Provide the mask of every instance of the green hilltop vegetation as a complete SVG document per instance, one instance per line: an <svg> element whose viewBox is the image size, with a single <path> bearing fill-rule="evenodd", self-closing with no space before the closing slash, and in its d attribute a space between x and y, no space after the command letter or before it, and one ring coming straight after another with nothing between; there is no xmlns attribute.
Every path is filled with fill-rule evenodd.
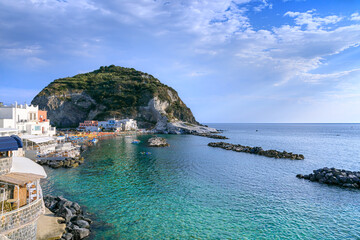
<svg viewBox="0 0 360 240"><path fill-rule="evenodd" d="M151 75L131 68L127 68L113 65L108 66L103 66L92 72L76 75L72 77L61 78L53 81L46 87L34 98L33 103L49 111L50 120L56 113L56 109L49 107L49 103L44 101L44 97L53 96L57 96L58 100L65 102L69 102L74 101L72 93L85 93L91 97L96 103L92 102L90 106L80 110L84 112L83 118L78 121L86 120L86 115L92 110L96 109L98 104L104 106L100 113L93 117L97 120L103 120L108 117L129 117L136 118L138 121L151 122L151 119L145 119L138 114L140 106L147 106L149 102L152 98L157 97L162 101L166 101L170 103L166 110L167 116L169 120L176 119L192 123L197 123L189 108L183 103L174 89L162 83L157 79ZM77 103L78 108L82 108L82 105ZM55 120L56 125L62 125ZM171 98L175 95L176 101ZM172 96L168 95L170 90ZM68 126L73 124L64 124Z"/></svg>

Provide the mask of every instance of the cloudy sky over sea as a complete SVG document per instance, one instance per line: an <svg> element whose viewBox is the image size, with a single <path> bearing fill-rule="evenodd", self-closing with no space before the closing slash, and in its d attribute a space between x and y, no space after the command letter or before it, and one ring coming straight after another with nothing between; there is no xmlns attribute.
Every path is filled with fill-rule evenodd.
<svg viewBox="0 0 360 240"><path fill-rule="evenodd" d="M42 88L55 79L95 70L102 66L114 64L147 72L176 89L200 122L360 122L360 0L224 0L220 1L200 0L115 0L111 1L97 0L0 0L0 101L7 103L15 101L29 103Z"/></svg>

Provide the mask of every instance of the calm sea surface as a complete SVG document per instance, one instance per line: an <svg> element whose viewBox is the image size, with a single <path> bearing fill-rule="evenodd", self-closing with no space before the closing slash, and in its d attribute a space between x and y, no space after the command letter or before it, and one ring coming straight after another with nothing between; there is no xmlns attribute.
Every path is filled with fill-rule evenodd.
<svg viewBox="0 0 360 240"><path fill-rule="evenodd" d="M267 158L260 156L208 147L209 142L218 140L188 135L164 135L172 147L164 148L147 148L146 143L149 136L138 136L142 143L136 145L130 143L134 138L120 137L100 142L85 154L86 163L75 169L46 169L49 178L42 183L44 194L60 194L84 206L94 221L92 239L360 239L360 190L349 190L298 179L294 176L299 173L306 174L325 166L360 171L360 125L356 124L209 124L209 126L224 130L223 134L230 138L228 142L252 146L260 146L264 149L275 149L304 154L306 160L300 161ZM140 153L150 151L152 155L145 155Z"/></svg>

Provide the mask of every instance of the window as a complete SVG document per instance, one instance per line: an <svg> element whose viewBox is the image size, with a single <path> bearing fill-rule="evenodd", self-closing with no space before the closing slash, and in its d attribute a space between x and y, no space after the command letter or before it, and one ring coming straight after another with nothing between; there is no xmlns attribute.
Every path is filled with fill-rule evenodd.
<svg viewBox="0 0 360 240"><path fill-rule="evenodd" d="M35 131L40 131L41 129L41 127L39 126L35 126Z"/></svg>

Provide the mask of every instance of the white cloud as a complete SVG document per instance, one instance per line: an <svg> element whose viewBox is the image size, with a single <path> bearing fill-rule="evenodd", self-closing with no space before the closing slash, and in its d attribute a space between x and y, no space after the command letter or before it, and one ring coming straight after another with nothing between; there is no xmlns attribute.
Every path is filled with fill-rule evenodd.
<svg viewBox="0 0 360 240"><path fill-rule="evenodd" d="M356 12L357 13L353 13L350 18L352 21L360 21L360 14Z"/></svg>
<svg viewBox="0 0 360 240"><path fill-rule="evenodd" d="M41 47L38 45L32 45L28 46L20 47L11 46L5 47L2 49L0 49L0 53L4 56L4 55L9 57L20 56L30 56L38 54L41 52ZM14 43L13 45L15 45Z"/></svg>
<svg viewBox="0 0 360 240"><path fill-rule="evenodd" d="M306 25L308 30L315 30L323 27L326 25L330 24L334 24L342 20L342 17L341 17L334 15L323 17L317 17L315 13L315 10L309 10L309 11L301 13L302 12L294 12L290 11L286 12L284 16L287 16L295 18L295 23L300 26L305 25Z"/></svg>

